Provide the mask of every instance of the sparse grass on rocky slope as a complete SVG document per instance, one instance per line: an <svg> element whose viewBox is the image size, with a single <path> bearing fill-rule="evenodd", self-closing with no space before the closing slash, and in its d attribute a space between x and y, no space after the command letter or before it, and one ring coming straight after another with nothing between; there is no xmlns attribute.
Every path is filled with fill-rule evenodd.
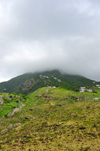
<svg viewBox="0 0 100 151"><path fill-rule="evenodd" d="M41 88L28 96L27 100L24 105L19 112L15 113L12 117L1 119L2 123L0 127L1 131L6 128L7 129L6 133L0 135L0 151L16 151L20 150L31 151L46 151L44 150L51 151L58 151L62 150L67 151L80 151L100 151L100 101L93 101L93 97L99 97L99 91L97 94L85 92L86 93L75 92L57 88L56 89L50 88ZM20 125L14 128L8 130L9 124L21 123Z"/></svg>

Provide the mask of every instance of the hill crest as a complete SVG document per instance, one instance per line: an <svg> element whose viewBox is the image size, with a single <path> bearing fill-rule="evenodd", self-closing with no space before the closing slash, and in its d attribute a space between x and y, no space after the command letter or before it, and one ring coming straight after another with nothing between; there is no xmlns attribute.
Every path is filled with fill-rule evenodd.
<svg viewBox="0 0 100 151"><path fill-rule="evenodd" d="M26 73L19 76L15 77L10 80L9 81L0 83L0 92L5 92L10 93L14 92L19 93L28 93L34 91L39 88L42 87L47 86L51 86L62 87L66 89L70 89L73 90L78 89L82 86L93 86L93 80L88 79L82 76L76 75L72 75L63 73L58 70L54 70L50 71L39 72L31 73ZM25 87L25 83L27 88L29 86L28 92L27 90L23 91L20 89L22 86L23 84ZM39 76L48 76L48 78L42 78ZM58 79L62 82L57 81L56 79ZM55 79L54 80L54 77L57 78ZM33 84L28 84L31 83ZM51 76L55 76L53 77Z"/></svg>

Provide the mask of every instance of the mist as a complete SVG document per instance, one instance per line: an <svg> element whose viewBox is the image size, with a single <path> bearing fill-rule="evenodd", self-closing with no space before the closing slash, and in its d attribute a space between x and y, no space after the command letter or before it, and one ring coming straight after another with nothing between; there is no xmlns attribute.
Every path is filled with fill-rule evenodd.
<svg viewBox="0 0 100 151"><path fill-rule="evenodd" d="M75 0L61 0L63 1L57 0L24 0L8 0L10 1L4 0L5 1L0 0L0 70L0 82L9 80L10 79L21 74L29 72L34 72L57 69L63 72L70 74L74 74L81 75L94 80L100 81L100 69L99 71L100 65L100 33L99 35L100 29L100 1L86 0L83 1L79 0L73 1Z"/></svg>

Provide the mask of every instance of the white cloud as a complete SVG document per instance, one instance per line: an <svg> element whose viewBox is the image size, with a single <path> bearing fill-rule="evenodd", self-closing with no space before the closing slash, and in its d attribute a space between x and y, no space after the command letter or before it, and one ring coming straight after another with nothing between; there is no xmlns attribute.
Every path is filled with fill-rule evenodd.
<svg viewBox="0 0 100 151"><path fill-rule="evenodd" d="M99 11L100 6L100 2L97 0L95 2L92 0L85 0L83 1L79 0L73 1L75 0L49 0L28 0L30 1L24 0L9 0L9 2L6 0L2 1L0 0L0 68L1 70L0 81L9 79L20 74L27 72L32 71L32 72L45 70L50 69L60 69L67 73L79 74L93 79L100 80L100 73L99 69L100 63L100 34L99 36L100 28L100 9Z"/></svg>

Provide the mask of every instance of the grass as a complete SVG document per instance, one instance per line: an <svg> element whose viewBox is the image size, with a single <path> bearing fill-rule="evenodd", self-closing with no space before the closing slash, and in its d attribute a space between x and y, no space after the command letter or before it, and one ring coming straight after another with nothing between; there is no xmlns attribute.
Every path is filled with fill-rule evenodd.
<svg viewBox="0 0 100 151"><path fill-rule="evenodd" d="M5 94L4 93L0 95L3 100L3 103L5 104L0 104L0 118L5 117L9 114L8 113L12 112L14 108L18 108L20 106L20 102L25 103L25 99L23 95L18 95L11 93L13 94L7 94L9 93Z"/></svg>
<svg viewBox="0 0 100 151"><path fill-rule="evenodd" d="M1 134L0 139L0 150L3 151L12 151L12 150L16 151L20 150L31 151L38 151L36 150L43 151L47 150L54 151L52 150L60 151L58 150L79 151L95 151L93 150L98 151L100 150L100 101L93 101L94 96L95 97L99 97L100 92L97 93L97 94L85 92L84 93L69 91L63 89L57 88L56 89L50 88L41 88L28 96L26 101L24 102L25 106L21 108L20 112L16 113L13 117L9 118L1 119L2 125L1 123L0 129L2 132L2 129L6 128L11 124L17 123L21 123L21 125L17 127L12 129L8 129L8 132L4 134ZM27 119L24 118L27 117ZM32 118L35 117L34 119Z"/></svg>

